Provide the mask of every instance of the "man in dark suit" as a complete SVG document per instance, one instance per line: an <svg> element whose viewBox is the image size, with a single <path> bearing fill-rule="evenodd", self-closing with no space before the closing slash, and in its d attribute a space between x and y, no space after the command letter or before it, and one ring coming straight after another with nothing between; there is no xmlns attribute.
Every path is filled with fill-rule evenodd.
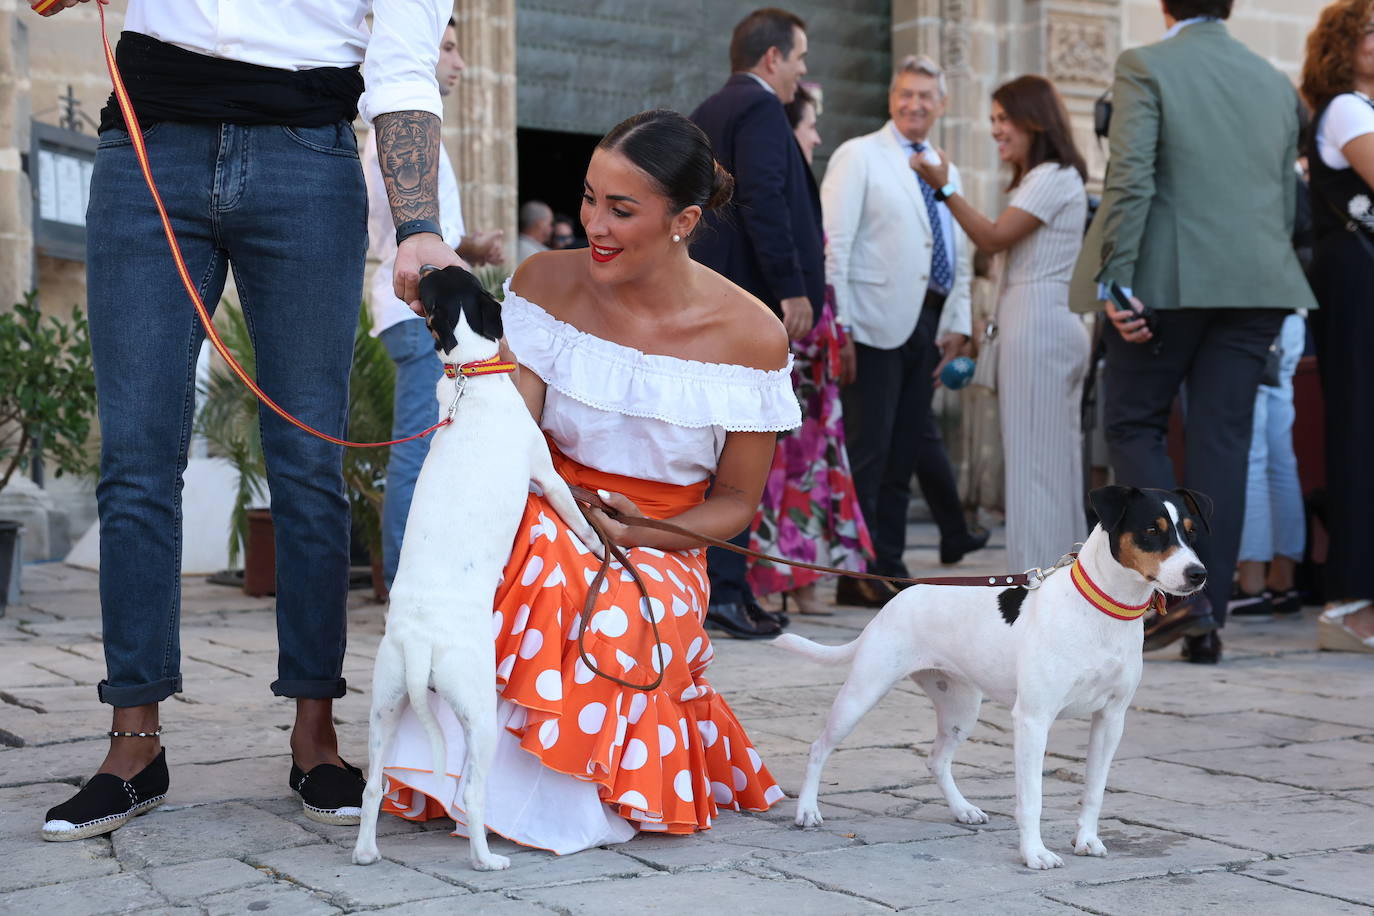
<svg viewBox="0 0 1374 916"><path fill-rule="evenodd" d="M784 110L806 71L807 40L804 21L794 14L770 7L752 12L735 27L730 47L732 76L690 116L710 138L716 158L735 178L734 204L723 214L705 216L708 225L693 244L692 256L755 295L778 314L793 340L808 334L824 303L824 260L817 185L798 147ZM787 622L761 610L747 584L745 557L713 547L708 553L712 592L707 620L730 634L745 638L775 636ZM733 541L747 547L747 530Z"/></svg>
<svg viewBox="0 0 1374 916"><path fill-rule="evenodd" d="M1118 484L1173 488L1177 480L1166 447L1171 406L1186 382L1184 485L1209 495L1216 506L1209 531L1198 538L1197 553L1210 572L1206 590L1180 606L1145 620L1145 649L1155 649L1185 637L1184 658L1193 663L1216 663L1222 655L1220 638L1240 544L1254 401L1269 350L1288 311L1316 306L1291 244L1296 205L1293 171L1299 135L1296 92L1286 77L1228 33L1225 25L1233 0L1160 0L1167 30L1164 40L1124 52L1116 62L1109 162L1101 204L1085 241L1073 278L1070 306L1081 313L1104 309L1112 325L1105 330L1105 433ZM1115 308L1107 298L1113 282L1140 308L1156 310L1148 324L1137 311Z"/></svg>

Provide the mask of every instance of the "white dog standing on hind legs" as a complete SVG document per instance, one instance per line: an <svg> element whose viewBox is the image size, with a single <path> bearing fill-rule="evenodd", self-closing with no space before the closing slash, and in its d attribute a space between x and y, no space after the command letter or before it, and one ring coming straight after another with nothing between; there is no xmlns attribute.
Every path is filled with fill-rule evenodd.
<svg viewBox="0 0 1374 916"><path fill-rule="evenodd" d="M1089 498L1100 520L1071 567L1047 576L1038 588L912 586L890 600L852 643L829 648L788 633L773 641L780 647L826 664L854 661L819 737L812 745L805 780L798 798L796 824L805 827L822 823L817 799L822 769L829 755L867 712L904 676L917 682L935 705L938 731L927 763L957 821L968 824L986 823L988 817L961 795L950 770L954 752L974 727L984 696L1012 708L1017 809L1021 856L1031 869L1060 868L1064 861L1043 844L1040 829L1043 763L1050 726L1059 716L1092 717L1084 785L1073 848L1076 855L1104 856L1106 851L1097 831L1109 766L1120 742L1126 714L1142 675L1143 614L1163 593L1186 596L1203 588L1207 574L1192 546L1198 527L1206 529L1211 500L1191 491L1144 490L1113 486L1094 491Z"/></svg>
<svg viewBox="0 0 1374 916"><path fill-rule="evenodd" d="M375 660L369 735L369 769L353 862L364 866L380 859L375 832L385 781L383 759L407 700L432 741L434 773L446 773L444 737L427 700L429 683L453 711L464 731L463 800L473 868L486 871L508 868L510 859L489 852L485 826L486 783L497 739L496 667L491 635L494 596L524 511L531 480L536 483L568 527L600 557L601 543L553 467L546 441L499 360L500 307L464 269L452 267L426 275L419 286L427 320L446 370L436 389L440 410L454 421L436 432L416 484L383 637Z"/></svg>

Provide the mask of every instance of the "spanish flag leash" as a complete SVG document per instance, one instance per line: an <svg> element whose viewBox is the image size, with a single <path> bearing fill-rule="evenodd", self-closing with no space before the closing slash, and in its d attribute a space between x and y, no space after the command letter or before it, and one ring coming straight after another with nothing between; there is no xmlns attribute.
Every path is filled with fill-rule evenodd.
<svg viewBox="0 0 1374 916"><path fill-rule="evenodd" d="M222 340L187 268L167 212L152 175L150 163L139 122L117 66L114 52L108 40L104 8L109 0L95 0L99 12L104 55L117 103L123 116L143 175L159 214L177 272L203 326L208 340L234 374L260 401L281 418L304 432L337 445L354 448L384 447L422 438L451 423L453 413L418 434L384 442L363 443L337 438L315 429L289 413L264 392L234 357ZM30 6L34 11L41 14L53 7L60 0L40 0ZM505 363L502 369L489 368L479 372L464 372L464 376L514 370L514 364Z"/></svg>

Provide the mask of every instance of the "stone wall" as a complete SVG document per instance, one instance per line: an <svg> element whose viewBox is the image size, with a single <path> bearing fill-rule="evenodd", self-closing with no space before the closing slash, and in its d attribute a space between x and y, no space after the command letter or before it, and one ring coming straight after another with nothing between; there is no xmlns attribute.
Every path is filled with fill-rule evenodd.
<svg viewBox="0 0 1374 916"><path fill-rule="evenodd" d="M689 113L729 76L728 46L733 28L749 11L766 4L752 0L607 0L593 4L572 4L557 0L520 0L518 7L518 120L519 126L600 136L630 114L658 106ZM795 0L778 4L800 15L808 24L808 79L821 83L823 89L822 146L817 152L818 169L839 142L882 124L891 51L885 37L891 20L891 0Z"/></svg>

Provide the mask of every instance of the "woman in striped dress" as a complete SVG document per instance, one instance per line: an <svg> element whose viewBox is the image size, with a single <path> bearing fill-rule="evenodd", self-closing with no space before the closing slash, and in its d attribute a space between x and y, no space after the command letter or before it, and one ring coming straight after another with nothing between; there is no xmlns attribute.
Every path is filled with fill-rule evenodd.
<svg viewBox="0 0 1374 916"><path fill-rule="evenodd" d="M1006 466L1006 536L1009 569L1049 566L1085 535L1079 402L1090 356L1090 338L1081 320L1068 309L1069 281L1080 247L1086 216L1085 163L1073 142L1064 105L1050 81L1038 76L1024 76L999 87L993 94L991 123L1000 159L1011 166L1010 202L994 223L956 193L947 200L950 211L980 250L1001 254L1002 290L998 306L997 383ZM922 161L915 167L934 188L946 185L948 167L942 154L939 166Z"/></svg>

